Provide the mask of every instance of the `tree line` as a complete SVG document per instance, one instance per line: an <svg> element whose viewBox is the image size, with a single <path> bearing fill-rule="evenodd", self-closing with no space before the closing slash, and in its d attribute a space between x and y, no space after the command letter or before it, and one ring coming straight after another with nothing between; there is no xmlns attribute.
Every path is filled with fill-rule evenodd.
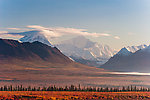
<svg viewBox="0 0 150 100"><path fill-rule="evenodd" d="M30 87L32 86L25 87L21 86L23 85L19 85L15 87L11 86L13 85L7 86L6 85L1 87L0 86L0 91L84 91L99 92L123 92L134 91L138 91L136 92L141 91L148 91L146 92L150 91L150 88L145 88L143 87L137 88L137 86L131 86L133 85L125 87L124 86L122 87L108 88L109 87L102 88L104 87L85 87L85 86L81 88L80 83L79 86L72 85L63 87L56 87L55 85L47 87L45 87L45 86L41 88L42 87Z"/></svg>

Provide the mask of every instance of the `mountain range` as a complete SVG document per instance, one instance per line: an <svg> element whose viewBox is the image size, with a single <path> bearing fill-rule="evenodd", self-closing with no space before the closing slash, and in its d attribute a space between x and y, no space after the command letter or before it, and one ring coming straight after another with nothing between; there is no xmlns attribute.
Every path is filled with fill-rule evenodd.
<svg viewBox="0 0 150 100"><path fill-rule="evenodd" d="M52 81L56 80L59 81L60 77L62 80L69 79L72 75L72 77L76 76L76 78L83 76L85 77L86 76L95 74L95 75L100 72L104 72L104 70L100 68L96 69L97 68L87 66L73 61L62 53L61 52L60 50L55 47L52 47L37 41L31 43L29 42L20 42L15 40L5 39L0 39L0 73L1 75L0 80L7 80L12 81L23 80L30 81L28 80L37 81L41 81L48 80L46 81L54 80Z"/></svg>
<svg viewBox="0 0 150 100"><path fill-rule="evenodd" d="M138 51L131 53L133 52L128 51L128 49L127 48L123 48L115 55L109 59L106 63L101 66L101 68L103 68L115 71L119 71L134 72L150 72L150 46L148 46L142 49L139 49Z"/></svg>
<svg viewBox="0 0 150 100"><path fill-rule="evenodd" d="M92 42L92 41L88 39L83 36L78 36L76 37L69 40L67 40L63 41L59 44L54 45L59 48L64 54L68 56L72 56L82 58L88 60L95 60L99 58L108 58L112 56L113 56L115 51L108 46L109 45L104 45L94 42ZM30 31L19 33L11 33L14 34L20 34L24 36L20 39L18 39L22 42L31 42L38 41L48 45L52 47L52 45L49 40L49 37L45 35L43 31L35 30L31 31Z"/></svg>
<svg viewBox="0 0 150 100"><path fill-rule="evenodd" d="M116 52L115 50L111 48L107 45L103 45L99 43L95 42L92 42L92 41L88 39L83 36L78 36L74 38L71 38L73 39L63 41L59 44L55 44L56 47L64 54L73 60L80 63L88 65L93 66L99 67L100 65L105 63L109 58L113 56ZM24 42L31 42L38 41L48 45L52 47L54 47L50 42L50 37L47 36L43 31L37 30L32 30L34 31L30 31L19 33L8 33L11 34L16 34L23 35L23 37L19 39L19 41Z"/></svg>
<svg viewBox="0 0 150 100"><path fill-rule="evenodd" d="M93 42L92 41L88 39L83 36L78 36L69 40L66 40L62 42L61 43L56 45L56 47L58 47L66 56L70 57L74 60L83 64L89 65L92 66L99 66L107 61L110 57L114 55L115 51L116 50L111 49L108 45L103 45L99 43Z"/></svg>
<svg viewBox="0 0 150 100"><path fill-rule="evenodd" d="M15 86L19 84L21 84L25 86L40 86L42 87L51 85L64 86L73 84L75 85L82 84L82 86L99 86L103 87L108 86L120 86L118 83L125 85L134 84L136 83L132 81L137 81L136 84L140 86L139 81L137 78L140 76L124 75L116 74L115 72L111 72L107 70L100 68L92 67L81 64L73 61L69 58L63 54L62 54L60 50L55 47L52 47L37 41L31 43L29 42L21 42L14 40L4 39L0 39L0 77L1 85L5 84L6 85L11 85ZM142 81L146 81L143 85L147 84L148 76L143 76L144 80ZM125 80L131 80L126 82L125 84ZM121 81L120 78L124 78Z"/></svg>
<svg viewBox="0 0 150 100"><path fill-rule="evenodd" d="M146 45L132 46L128 46L123 48L118 52L111 48L107 45L103 45L99 43L91 41L83 36L79 36L68 40L63 41L59 44L54 45L65 55L73 61L90 66L102 67L102 68L114 70L119 71L135 71L133 70L129 70L127 67L128 62L125 62L126 58L127 60L129 55L130 56L138 51L142 49L148 48L148 46ZM22 42L27 42L34 43L34 41L38 41L43 43L46 44L52 48L54 48L54 47L50 42L49 37L42 32L44 31L32 30L34 31L30 31L19 33L14 33L16 34L20 34L24 36L19 40ZM117 61L111 60L115 58ZM122 59L123 59L123 61L119 61ZM130 67L132 65L131 63ZM116 69L114 68L117 67ZM117 57L118 59L116 59ZM121 55L123 56L120 56ZM123 67L124 66L126 67Z"/></svg>
<svg viewBox="0 0 150 100"><path fill-rule="evenodd" d="M62 50L62 52L68 56L82 57L84 59L90 60L94 60L100 58L108 58L114 55L114 50L109 47L108 45L104 45L94 42L92 42L92 41L88 39L83 36L78 36L69 40L64 41L57 45L60 50ZM72 51L73 50L75 51Z"/></svg>
<svg viewBox="0 0 150 100"><path fill-rule="evenodd" d="M133 53L141 49L143 49L149 46L145 45L144 43L143 45L135 46L129 46L125 47L127 50Z"/></svg>

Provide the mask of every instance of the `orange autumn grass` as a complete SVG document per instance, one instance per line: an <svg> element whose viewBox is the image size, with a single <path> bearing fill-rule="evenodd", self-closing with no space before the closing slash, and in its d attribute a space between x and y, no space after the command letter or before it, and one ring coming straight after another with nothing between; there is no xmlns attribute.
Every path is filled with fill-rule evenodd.
<svg viewBox="0 0 150 100"><path fill-rule="evenodd" d="M63 92L57 91L1 91L0 94L0 99L4 100L8 99L6 100L87 100L85 99L91 100L91 99L95 100L99 100L99 99L103 100L107 100L107 99L111 100L115 99L113 100L141 100L139 99L145 100L143 99L147 100L150 99L150 92L72 92L66 91L68 92L64 91Z"/></svg>

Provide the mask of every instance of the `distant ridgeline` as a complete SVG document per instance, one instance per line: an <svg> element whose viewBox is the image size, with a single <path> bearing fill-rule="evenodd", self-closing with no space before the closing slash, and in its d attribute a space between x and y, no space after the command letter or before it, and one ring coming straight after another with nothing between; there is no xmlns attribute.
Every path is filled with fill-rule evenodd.
<svg viewBox="0 0 150 100"><path fill-rule="evenodd" d="M21 86L23 85L19 85L15 87L11 86L13 85L8 86L4 85L6 86L0 87L0 91L85 91L89 92L87 91L91 92L89 91L98 92L124 92L128 91L126 92L131 91L142 91L140 92L148 91L146 92L150 91L150 88L145 88L143 87L137 88L137 86L131 86L133 85L125 87L124 86L119 88L120 87L116 88L111 88L105 87L107 88L97 87L85 87L81 88L80 83L78 87L77 87L73 85L69 86L61 87L56 87L55 85L47 87L41 87L43 88L39 87L30 87L32 86L25 87Z"/></svg>

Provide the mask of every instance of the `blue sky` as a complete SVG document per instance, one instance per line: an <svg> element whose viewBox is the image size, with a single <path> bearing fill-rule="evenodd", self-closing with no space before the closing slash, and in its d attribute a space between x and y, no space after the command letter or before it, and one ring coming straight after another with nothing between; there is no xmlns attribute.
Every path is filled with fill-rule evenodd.
<svg viewBox="0 0 150 100"><path fill-rule="evenodd" d="M18 30L9 30L5 28L23 28L29 25L37 25L45 27L62 27L67 28L84 29L88 30L89 33L104 33L112 35L112 36L91 37L87 37L94 41L101 42L99 43L107 44L114 48L119 49L125 46L131 45L150 44L150 38L149 40L150 34L150 0L0 0L0 31L6 31L13 32ZM120 37L117 39L112 37Z"/></svg>

